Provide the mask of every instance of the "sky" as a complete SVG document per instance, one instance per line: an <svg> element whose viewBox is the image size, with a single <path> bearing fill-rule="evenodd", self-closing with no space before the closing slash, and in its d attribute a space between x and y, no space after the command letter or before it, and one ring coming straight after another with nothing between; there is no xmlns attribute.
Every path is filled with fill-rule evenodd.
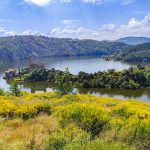
<svg viewBox="0 0 150 150"><path fill-rule="evenodd" d="M26 35L41 35L50 37L69 38L87 39L102 40L114 40L118 39L122 37L131 36L137 36L150 37L150 0L0 0L0 36Z"/></svg>

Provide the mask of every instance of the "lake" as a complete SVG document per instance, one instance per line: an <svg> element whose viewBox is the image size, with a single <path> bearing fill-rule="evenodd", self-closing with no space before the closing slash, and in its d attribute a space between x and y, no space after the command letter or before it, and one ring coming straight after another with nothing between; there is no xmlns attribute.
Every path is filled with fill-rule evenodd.
<svg viewBox="0 0 150 150"><path fill-rule="evenodd" d="M130 64L122 62L114 61L107 61L99 57L50 57L52 58L47 58L35 60L34 61L38 63L44 62L47 69L55 68L56 69L64 71L68 66L70 72L74 74L78 74L79 71L83 71L89 73L93 73L99 71L105 71L110 69L121 70L129 68L130 66L134 66L138 64ZM107 89L106 89L80 89L79 93L92 94L99 96L109 96L118 98L123 99L138 99L144 101L150 102L150 89L130 90ZM9 63L0 66L0 85L3 89L8 90L9 86L9 85L3 78L4 75L4 71L8 69L9 68L14 68L23 67L28 65L28 61L18 61ZM23 85L21 85L22 90L25 91L34 93L35 92L43 92L43 91L47 92L52 91L52 89L50 84L46 82L40 82L38 83L27 83Z"/></svg>

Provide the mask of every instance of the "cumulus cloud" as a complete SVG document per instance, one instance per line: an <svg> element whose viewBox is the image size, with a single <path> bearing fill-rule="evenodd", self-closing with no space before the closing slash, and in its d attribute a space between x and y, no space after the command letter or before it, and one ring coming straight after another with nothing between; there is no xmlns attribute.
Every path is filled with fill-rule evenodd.
<svg viewBox="0 0 150 150"><path fill-rule="evenodd" d="M29 30L25 30L22 34L21 32L21 35L37 35L37 36L42 34L38 31L34 31L30 29L27 29Z"/></svg>
<svg viewBox="0 0 150 150"><path fill-rule="evenodd" d="M145 36L149 37L150 33L150 15L146 15L142 20L137 20L136 18L132 18L125 24L118 25L110 23L111 24L106 24L102 26L98 29L92 29L80 27L76 28L75 27L69 28L68 29L65 25L63 28L61 27L54 28L51 32L51 35L58 37L64 37L77 38L86 39L91 38L89 39L103 40L107 39L109 40L113 40L117 39L121 37L130 36Z"/></svg>
<svg viewBox="0 0 150 150"><path fill-rule="evenodd" d="M122 37L131 36L143 36L150 37L150 15L146 15L143 19L139 20L135 18L131 18L126 24L112 24L114 23L106 24L101 26L97 29L86 28L81 26L76 26L74 23L78 20L63 20L60 26L56 27L52 29L47 33L42 33L38 31L34 31L30 29L28 30L23 31L22 33L18 33L14 31L8 31L3 28L0 28L0 36L4 36L21 35L42 35L51 37L68 38L90 39L101 40L115 40ZM73 22L74 25L75 26L70 26ZM69 28L68 25L68 23L69 24Z"/></svg>
<svg viewBox="0 0 150 150"><path fill-rule="evenodd" d="M12 36L18 34L14 31L8 31L1 27L0 28L0 36Z"/></svg>

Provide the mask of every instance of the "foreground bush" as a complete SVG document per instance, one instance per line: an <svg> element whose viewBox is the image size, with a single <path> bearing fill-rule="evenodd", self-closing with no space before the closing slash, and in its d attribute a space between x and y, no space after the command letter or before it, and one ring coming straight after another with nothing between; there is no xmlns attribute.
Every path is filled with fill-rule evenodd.
<svg viewBox="0 0 150 150"><path fill-rule="evenodd" d="M90 135L84 131L77 127L73 125L71 125L63 129L61 129L56 132L51 134L48 138L46 143L46 147L45 150L61 150L65 149L70 145L76 144L83 145L88 141L90 140Z"/></svg>
<svg viewBox="0 0 150 150"><path fill-rule="evenodd" d="M109 122L109 117L107 112L101 108L96 106L96 105L78 104L72 104L74 105L69 105L65 107L58 109L58 110L60 117L61 124L64 125L71 122L75 122L78 126L85 130L89 132L94 136L98 134L98 133L104 129Z"/></svg>
<svg viewBox="0 0 150 150"><path fill-rule="evenodd" d="M51 113L51 107L49 103L43 102L38 100L34 101L30 101L26 100L23 101L19 99L13 101L9 99L6 98L6 99L2 97L0 97L0 116L1 116L8 119L15 118L29 119L34 117L40 114L41 113L47 113L49 116Z"/></svg>
<svg viewBox="0 0 150 150"><path fill-rule="evenodd" d="M92 140L91 139L89 134L83 130L82 130L74 125L69 125L71 126L68 126L63 129L56 131L58 132L53 133L48 137L46 142L46 146L45 150L110 150L129 150L128 146L122 145L116 142L117 143L110 142L103 140L98 139Z"/></svg>

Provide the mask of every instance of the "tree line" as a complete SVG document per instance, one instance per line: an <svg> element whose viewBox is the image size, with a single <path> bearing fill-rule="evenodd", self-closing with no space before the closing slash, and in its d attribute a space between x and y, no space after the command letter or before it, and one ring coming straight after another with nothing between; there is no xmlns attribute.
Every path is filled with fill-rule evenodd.
<svg viewBox="0 0 150 150"><path fill-rule="evenodd" d="M135 67L131 67L128 69L120 71L113 70L113 69L106 71L101 72L101 71L94 73L79 72L78 75L74 75L69 72L69 70L67 70L68 77L63 79L65 83L65 80L68 80L68 85L69 83L69 82L74 83L74 85L77 87L88 88L107 88L126 89L137 89L146 87L150 87L150 68L145 67L138 65L140 66ZM59 78L59 77L63 77L66 72L67 71L62 71L53 69L49 70L43 69L39 70L35 70L31 72L28 72L28 68L24 68L22 72L24 73L23 77L26 82L46 81L48 81L52 83L55 86L56 83Z"/></svg>

